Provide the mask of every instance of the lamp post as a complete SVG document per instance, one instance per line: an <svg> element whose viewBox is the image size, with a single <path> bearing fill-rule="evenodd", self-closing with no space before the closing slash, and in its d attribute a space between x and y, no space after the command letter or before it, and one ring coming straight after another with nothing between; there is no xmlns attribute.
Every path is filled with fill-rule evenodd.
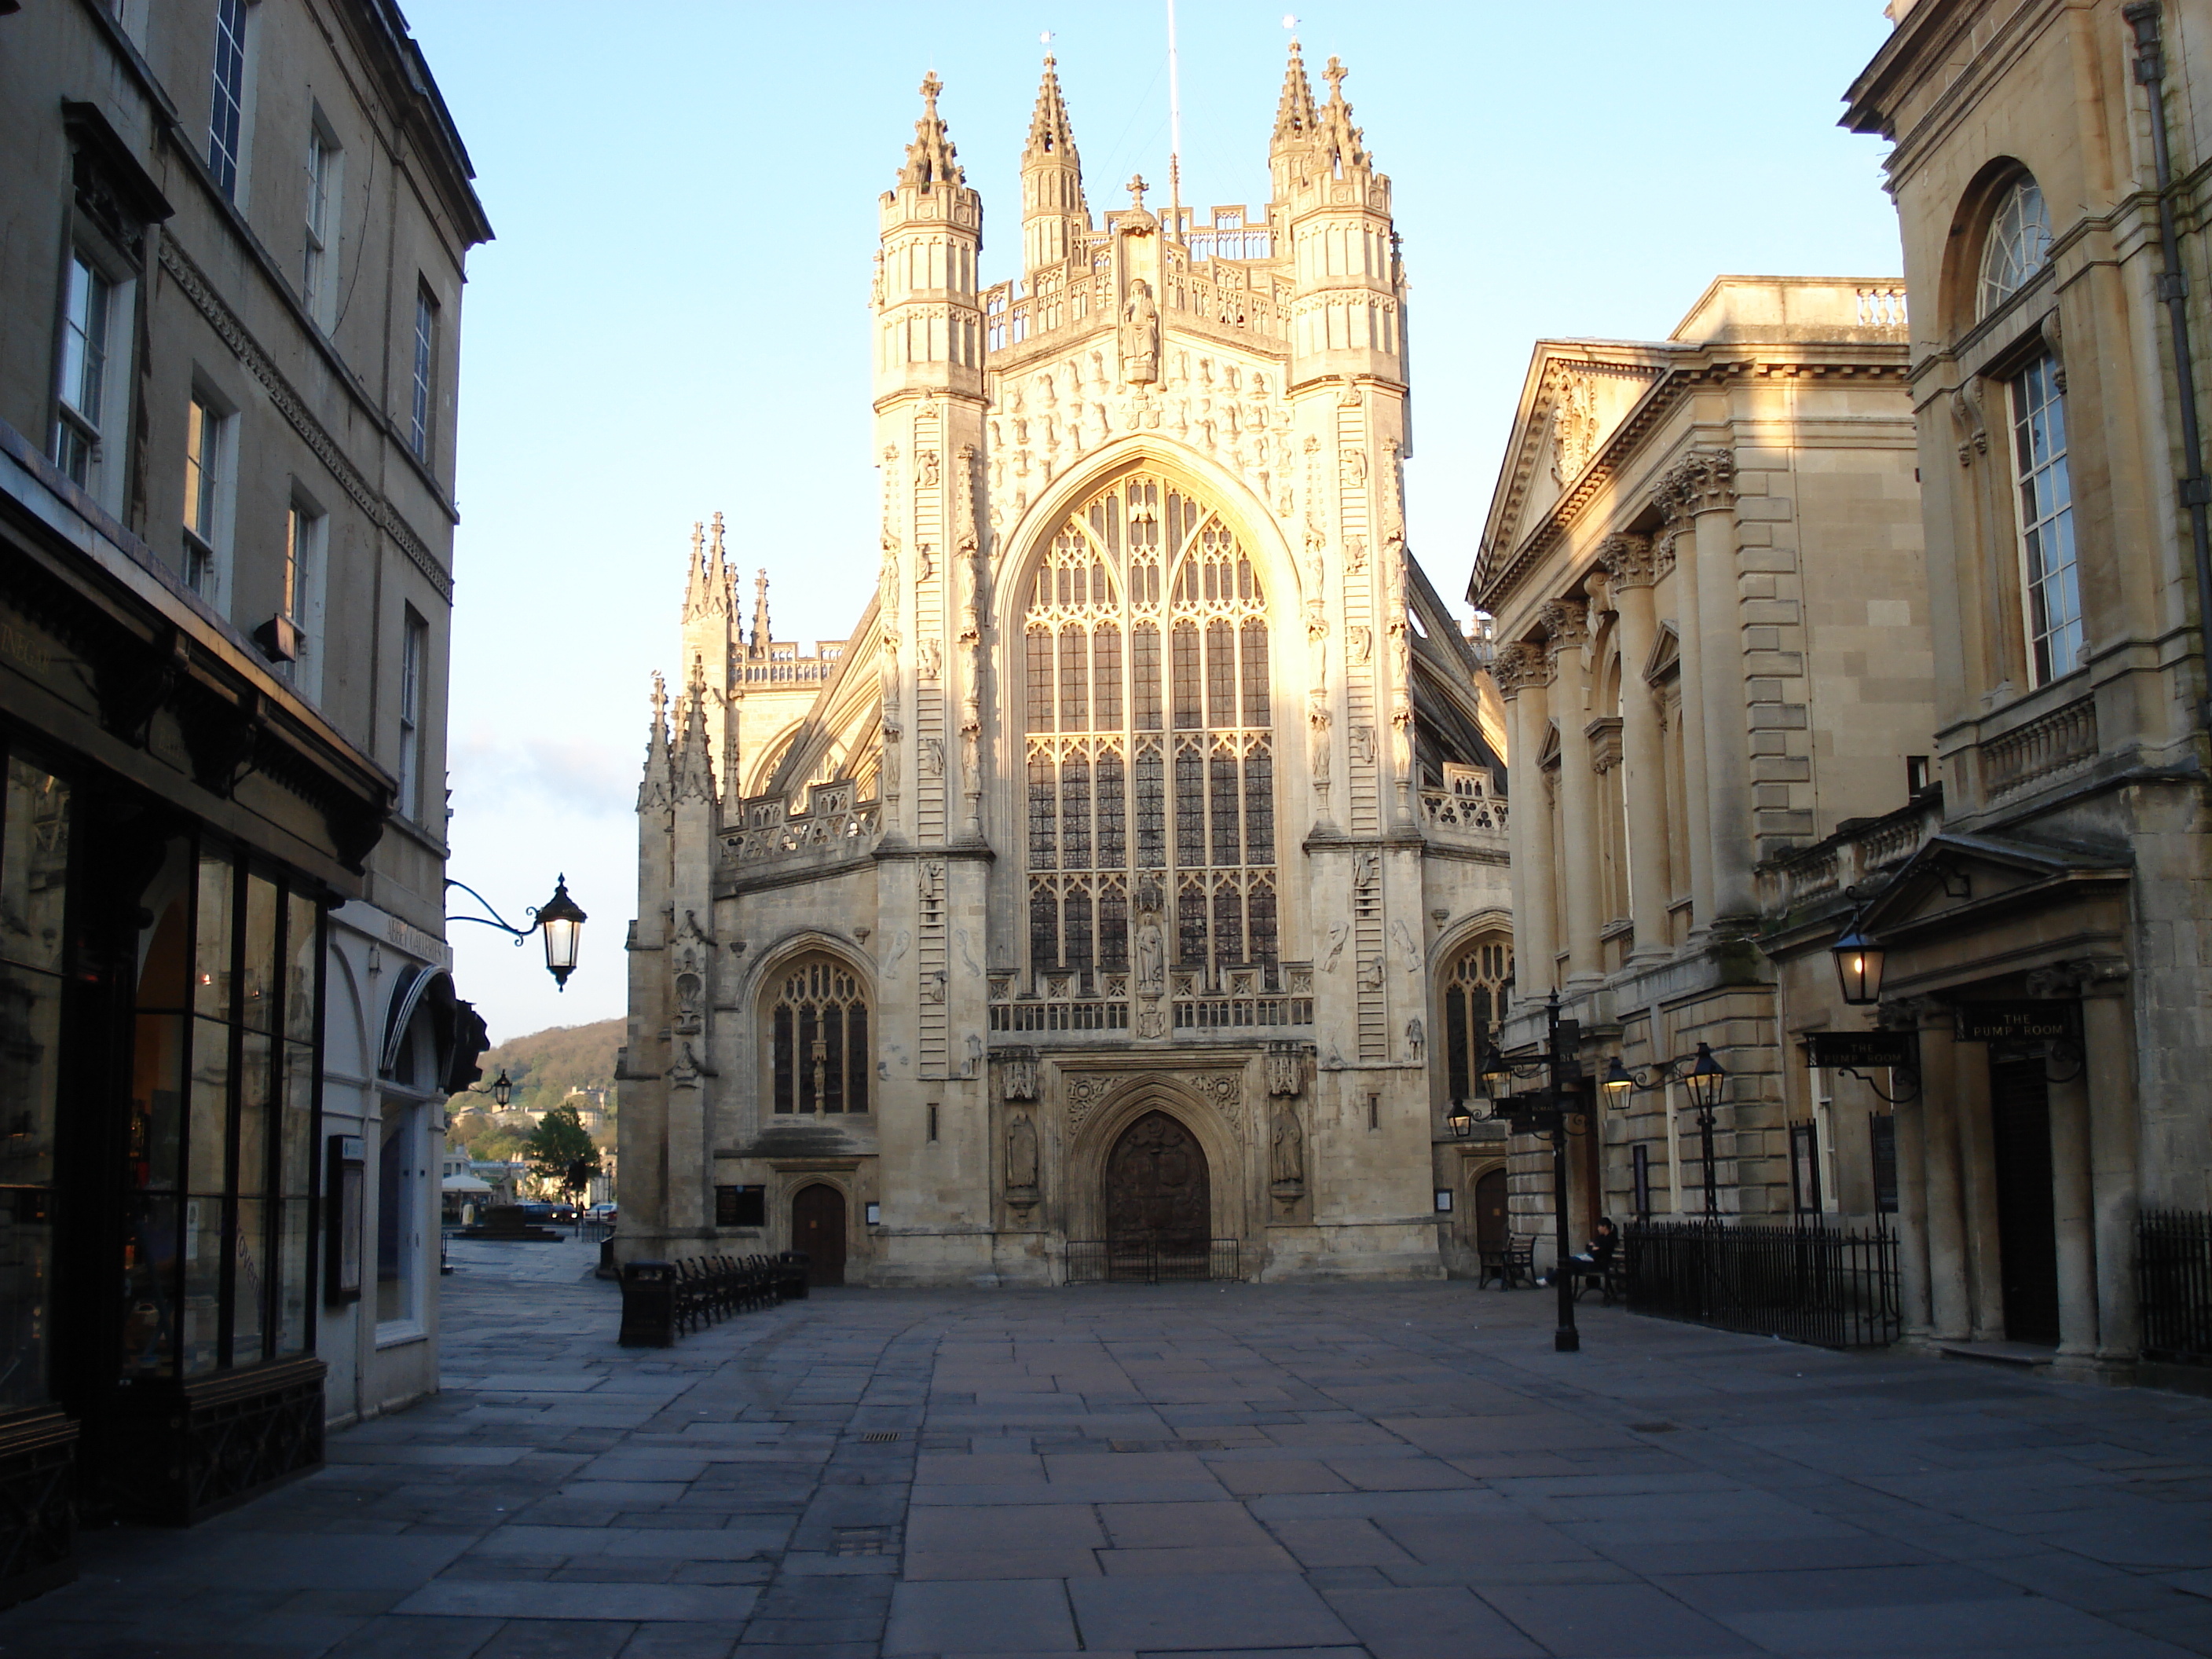
<svg viewBox="0 0 2212 1659"><path fill-rule="evenodd" d="M462 890L484 907L487 916L449 915L445 920L494 927L514 936L517 947L533 933L542 933L547 969L556 980L557 988L565 992L565 982L578 963L581 926L589 918L568 895L563 874L556 878L556 890L544 906L532 908L532 924L524 928L507 924L483 896L465 884L447 878L445 887Z"/></svg>
<svg viewBox="0 0 2212 1659"><path fill-rule="evenodd" d="M1577 1054L1580 1040L1579 1022L1561 1018L1559 996L1555 989L1547 998L1546 1041L1542 1049L1517 1061L1504 1054L1493 1039L1487 1044L1480 1071L1486 1083L1506 1083L1515 1077L1543 1077L1547 1085L1534 1104L1523 1104L1509 1115L1513 1132L1548 1138L1553 1152L1557 1262L1553 1274L1559 1302L1553 1346L1558 1352L1578 1352L1580 1337L1575 1322L1572 1277L1565 1268L1570 1254L1568 1136L1584 1125L1583 1114L1568 1109L1567 1094L1583 1078ZM1455 1115L1447 1122L1460 1134Z"/></svg>
<svg viewBox="0 0 2212 1659"><path fill-rule="evenodd" d="M1601 1085L1612 1103L1622 1105L1629 1094L1658 1089L1669 1081L1682 1081L1688 1091L1700 1131L1705 1173L1705 1210L1708 1219L1717 1219L1719 1213L1715 1176L1714 1116L1726 1073L1705 1042L1698 1042L1694 1055L1675 1057L1649 1068L1626 1069L1617 1054L1611 1060Z"/></svg>

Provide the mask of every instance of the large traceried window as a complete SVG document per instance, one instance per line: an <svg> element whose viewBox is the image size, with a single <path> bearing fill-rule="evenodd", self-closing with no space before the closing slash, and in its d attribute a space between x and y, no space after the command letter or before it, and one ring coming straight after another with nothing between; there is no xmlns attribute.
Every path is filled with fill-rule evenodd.
<svg viewBox="0 0 2212 1659"><path fill-rule="evenodd" d="M2007 188L1990 223L1978 269L1976 319L1988 316L2028 282L2048 261L2051 239L2047 208L2039 185L2032 176L2023 174Z"/></svg>
<svg viewBox="0 0 2212 1659"><path fill-rule="evenodd" d="M1129 965L1132 935L1145 911L1157 908L1173 966L1212 973L1230 965L1273 964L1279 955L1272 710L1265 597L1248 553L1216 507L1164 477L1139 472L1120 479L1069 515L1039 562L1025 614L1030 956L1033 970L1124 971Z"/></svg>
<svg viewBox="0 0 2212 1659"><path fill-rule="evenodd" d="M1482 1092L1480 1074L1483 1046L1495 1024L1503 1019L1506 1005L1506 989L1514 976L1511 943L1501 935L1480 939L1462 950L1444 984L1443 996L1448 1095L1454 1103L1471 1099Z"/></svg>
<svg viewBox="0 0 2212 1659"><path fill-rule="evenodd" d="M2039 686L2071 672L2082 661L2085 643L2072 518L2064 400L2057 383L2057 363L2045 354L2014 379L2010 387L2025 623L2033 683Z"/></svg>
<svg viewBox="0 0 2212 1659"><path fill-rule="evenodd" d="M871 1065L866 998L860 979L850 969L828 957L808 957L778 975L769 1017L774 1109L776 1113L864 1113L869 1110L868 1087Z"/></svg>

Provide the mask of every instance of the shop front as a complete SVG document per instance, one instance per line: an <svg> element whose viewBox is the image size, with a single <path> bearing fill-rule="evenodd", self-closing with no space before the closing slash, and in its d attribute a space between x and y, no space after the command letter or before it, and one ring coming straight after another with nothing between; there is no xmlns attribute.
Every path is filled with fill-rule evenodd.
<svg viewBox="0 0 2212 1659"><path fill-rule="evenodd" d="M321 1198L324 977L331 910L355 896L392 794L389 775L333 730L234 629L179 584L147 548L8 432L0 495L0 1605L72 1577L74 1529L119 1519L185 1524L319 1462L326 1406L316 1328L329 1268L355 1242L332 1231Z"/></svg>

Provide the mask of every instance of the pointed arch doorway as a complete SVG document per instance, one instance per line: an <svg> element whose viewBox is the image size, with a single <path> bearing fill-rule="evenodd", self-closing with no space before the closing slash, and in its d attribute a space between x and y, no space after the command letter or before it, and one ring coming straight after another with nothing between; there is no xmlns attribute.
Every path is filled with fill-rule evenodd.
<svg viewBox="0 0 2212 1659"><path fill-rule="evenodd" d="M1203 1149L1189 1128L1167 1112L1152 1110L1138 1118L1122 1133L1105 1160L1101 1210L1104 1218L1109 1279L1150 1281L1165 1278L1207 1278L1212 1231L1212 1200L1209 1166Z"/></svg>

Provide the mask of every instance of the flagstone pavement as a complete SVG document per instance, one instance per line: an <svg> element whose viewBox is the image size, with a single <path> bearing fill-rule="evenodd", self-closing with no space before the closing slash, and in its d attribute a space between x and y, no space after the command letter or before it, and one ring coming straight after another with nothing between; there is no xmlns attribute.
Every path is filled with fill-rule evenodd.
<svg viewBox="0 0 2212 1659"><path fill-rule="evenodd" d="M1447 1285L1092 1287L1044 1291L824 1291L648 1352L616 1347L617 1292L586 1274L588 1246L459 1244L444 1287L445 1392L332 1437L325 1469L192 1531L90 1534L82 1581L0 1616L3 1659L832 1659L1069 1653L1364 1659L1771 1655L2114 1659L2212 1653L2212 1401L2047 1382L1969 1362L1830 1353L1583 1307L1583 1352L1553 1352L1550 1296Z"/></svg>

